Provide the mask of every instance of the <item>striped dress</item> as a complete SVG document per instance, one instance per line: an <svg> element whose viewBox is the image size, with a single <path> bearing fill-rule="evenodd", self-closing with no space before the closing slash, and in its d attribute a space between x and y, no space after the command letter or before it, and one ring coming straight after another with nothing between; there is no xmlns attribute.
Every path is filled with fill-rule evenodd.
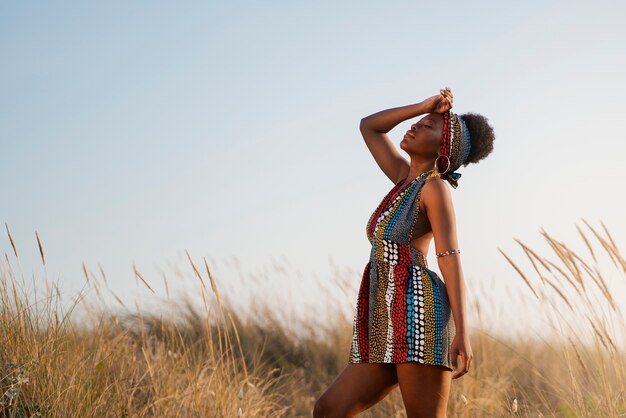
<svg viewBox="0 0 626 418"><path fill-rule="evenodd" d="M367 237L372 246L369 260L363 272L353 324L353 336L348 363L396 363L415 362L443 366L452 370L450 345L456 332L445 284L437 274L428 268L424 254L409 245L418 214L421 190L427 178L437 174L433 168L407 183L406 178L395 185L378 206L367 223Z"/></svg>

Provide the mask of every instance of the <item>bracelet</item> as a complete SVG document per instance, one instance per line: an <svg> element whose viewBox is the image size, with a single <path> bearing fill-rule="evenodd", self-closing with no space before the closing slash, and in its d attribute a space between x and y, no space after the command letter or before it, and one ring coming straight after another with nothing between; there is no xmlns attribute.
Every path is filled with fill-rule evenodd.
<svg viewBox="0 0 626 418"><path fill-rule="evenodd" d="M448 250L444 252L435 253L437 258L444 256L456 253L460 253L460 249L451 249L453 250Z"/></svg>

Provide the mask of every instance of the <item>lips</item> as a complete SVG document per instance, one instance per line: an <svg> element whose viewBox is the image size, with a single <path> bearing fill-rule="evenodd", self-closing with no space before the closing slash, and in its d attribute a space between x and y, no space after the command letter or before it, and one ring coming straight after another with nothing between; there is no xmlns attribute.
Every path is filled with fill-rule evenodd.
<svg viewBox="0 0 626 418"><path fill-rule="evenodd" d="M412 138L414 138L414 136L412 132L413 131L408 130L410 131L408 131L405 133L405 137L408 136Z"/></svg>

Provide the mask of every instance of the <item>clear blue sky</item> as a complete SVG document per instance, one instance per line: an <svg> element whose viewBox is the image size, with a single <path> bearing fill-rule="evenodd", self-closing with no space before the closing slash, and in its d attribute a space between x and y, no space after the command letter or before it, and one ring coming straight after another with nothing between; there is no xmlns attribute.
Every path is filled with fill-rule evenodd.
<svg viewBox="0 0 626 418"><path fill-rule="evenodd" d="M496 247L524 260L514 237L541 248L540 227L580 249L575 224L583 217L596 226L603 220L621 245L626 232L623 162L626 151L624 125L626 10L623 2L507 2L495 1L461 2L152 2L13 2L0 4L0 186L0 220L8 224L17 242L25 277L42 277L35 236L37 230L46 249L49 276L69 291L83 286L82 260L95 272L100 262L115 290L130 300L136 288L132 263L159 289L160 272L178 264L185 270L184 248L198 260L204 256L223 267L235 256L249 272L285 257L307 277L314 273L327 281L334 264L360 273L370 253L364 224L391 184L376 165L359 134L359 119L379 110L419 102L447 85L454 89L456 113L471 111L485 114L497 132L494 152L483 162L463 168L459 188L453 191L465 279L472 288L520 282ZM405 121L389 133L397 146L411 121ZM5 233L0 234L0 250L8 253L10 247ZM437 266L431 246L429 265Z"/></svg>

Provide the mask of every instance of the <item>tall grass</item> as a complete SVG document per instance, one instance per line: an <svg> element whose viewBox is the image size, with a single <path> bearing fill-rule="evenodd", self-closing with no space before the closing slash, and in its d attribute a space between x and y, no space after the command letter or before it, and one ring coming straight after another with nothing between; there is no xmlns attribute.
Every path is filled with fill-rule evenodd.
<svg viewBox="0 0 626 418"><path fill-rule="evenodd" d="M94 289L99 299L88 301L81 290L68 310L62 306L58 283L48 284L44 249L37 232L36 237L45 274L46 297L37 301L24 289L18 250L9 229L5 224L11 250L0 263L0 397L2 416L102 417L310 417L314 401L346 364L351 335L352 316L331 296L342 292L355 297L359 278L352 274L337 275L331 283L319 284L330 304L322 308L333 320L316 321L315 312L310 317L296 316L286 305L278 309L272 301L254 297L253 316L237 310L230 295L221 293L219 283L206 259L196 260L186 252L189 273L196 282L198 300L170 298L171 281L164 277L168 309L132 310L109 288L103 269L98 276L83 265L86 289ZM511 266L511 277L518 276L547 317L554 319L554 338L536 341L506 340L480 328L471 333L475 358L470 373L453 383L449 405L449 416L462 417L549 417L626 417L626 357L617 340L626 333L622 312L623 301L616 300L598 262L601 252L609 256L622 281L626 276L626 262L605 227L603 236L586 223L589 233L576 226L590 254L583 256L544 231L542 235L554 253L544 257L517 239L523 255L531 262L531 272L526 272L513 257L500 251ZM399 390L394 390L386 399L364 413L362 417L405 417ZM152 281L132 265L136 279L159 301ZM490 295L485 295L468 305L472 312L483 312ZM105 309L105 291L117 301L123 310ZM523 321L522 317L502 320Z"/></svg>

